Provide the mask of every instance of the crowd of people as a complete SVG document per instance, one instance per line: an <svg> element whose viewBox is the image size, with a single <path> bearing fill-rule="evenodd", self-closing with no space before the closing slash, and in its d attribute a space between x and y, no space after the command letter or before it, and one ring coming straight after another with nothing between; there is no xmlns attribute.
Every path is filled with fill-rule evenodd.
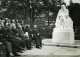
<svg viewBox="0 0 80 57"><path fill-rule="evenodd" d="M39 49L43 48L42 47L42 38L37 28L37 24L36 26L35 24L33 29L30 28L30 25L27 25L23 23L21 23L17 20L11 19L13 20L6 18L4 19L0 19L0 41L2 44L3 45L6 47L6 56L9 57L11 52L12 53L13 53L14 56L19 56L21 55L16 52L24 53L23 52L24 49L29 50L30 50L34 47L33 46Z"/></svg>

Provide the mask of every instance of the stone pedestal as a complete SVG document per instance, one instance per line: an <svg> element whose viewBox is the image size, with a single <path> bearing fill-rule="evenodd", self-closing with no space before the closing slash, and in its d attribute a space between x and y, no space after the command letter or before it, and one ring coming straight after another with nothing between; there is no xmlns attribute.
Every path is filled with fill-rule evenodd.
<svg viewBox="0 0 80 57"><path fill-rule="evenodd" d="M63 28L65 29L59 28L54 28L52 35L52 41L53 43L62 44L74 44L75 40L74 39L74 30L73 29L69 29Z"/></svg>

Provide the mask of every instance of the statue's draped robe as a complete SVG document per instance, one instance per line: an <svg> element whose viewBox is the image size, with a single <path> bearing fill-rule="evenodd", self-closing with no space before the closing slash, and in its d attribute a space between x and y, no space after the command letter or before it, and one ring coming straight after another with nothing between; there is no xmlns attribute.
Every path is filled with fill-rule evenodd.
<svg viewBox="0 0 80 57"><path fill-rule="evenodd" d="M69 16L69 12L67 8L66 10L62 11L63 10L59 10L59 12L57 16L55 26L56 24L56 28L73 28L73 22Z"/></svg>

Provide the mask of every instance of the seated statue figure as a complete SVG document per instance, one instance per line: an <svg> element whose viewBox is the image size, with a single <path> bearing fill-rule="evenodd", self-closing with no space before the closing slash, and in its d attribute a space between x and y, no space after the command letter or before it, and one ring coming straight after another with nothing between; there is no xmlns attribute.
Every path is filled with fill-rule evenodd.
<svg viewBox="0 0 80 57"><path fill-rule="evenodd" d="M69 12L68 9L66 9L65 5L61 5L61 9L60 9L58 14L57 17L55 25L56 25L56 28L73 28L73 22L69 16Z"/></svg>
<svg viewBox="0 0 80 57"><path fill-rule="evenodd" d="M69 10L67 9L65 4L63 4L62 3L61 8L58 13L55 24L55 28L53 29L52 36L52 42L60 43L64 43L73 44L74 42L74 33L73 26L73 22L69 16Z"/></svg>

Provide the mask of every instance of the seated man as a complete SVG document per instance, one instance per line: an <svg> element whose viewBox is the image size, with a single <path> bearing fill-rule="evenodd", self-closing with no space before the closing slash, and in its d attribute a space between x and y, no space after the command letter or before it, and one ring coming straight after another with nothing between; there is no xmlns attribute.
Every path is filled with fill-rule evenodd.
<svg viewBox="0 0 80 57"><path fill-rule="evenodd" d="M1 42L2 43L1 47L3 48L0 49L6 53L6 57L9 57L10 55L11 52L14 56L21 56L17 53L16 48L18 47L14 46L11 42L6 41L6 39L2 39ZM13 43L15 44L14 41Z"/></svg>
<svg viewBox="0 0 80 57"><path fill-rule="evenodd" d="M21 49L19 44L23 43L22 42L22 40L20 38L19 40L17 36L16 35L17 33L14 28L13 32L11 28L12 27L8 27L7 26L6 31L7 36L8 34L7 41L9 41L16 50L17 48L16 53L18 51L22 52L20 51ZM14 31L15 31L15 32L14 33Z"/></svg>
<svg viewBox="0 0 80 57"><path fill-rule="evenodd" d="M9 57L10 55L11 52L12 54L12 44L9 42L5 40L7 39L1 39L1 43L2 43L0 47L0 50L4 52L5 54L6 52L6 57Z"/></svg>
<svg viewBox="0 0 80 57"><path fill-rule="evenodd" d="M24 36L26 39L26 48L29 50L31 50L31 40L29 36L28 32L25 32Z"/></svg>
<svg viewBox="0 0 80 57"><path fill-rule="evenodd" d="M18 31L19 29L18 35L19 33L19 37L20 37L24 40L25 44L25 47L29 50L31 50L31 42L29 37L28 32L22 32L24 31L19 28Z"/></svg>
<svg viewBox="0 0 80 57"><path fill-rule="evenodd" d="M33 39L36 45L36 48L41 48L42 46L42 40L40 36L39 32L37 28L37 25L34 25L34 27L32 31L33 36L32 41Z"/></svg>

